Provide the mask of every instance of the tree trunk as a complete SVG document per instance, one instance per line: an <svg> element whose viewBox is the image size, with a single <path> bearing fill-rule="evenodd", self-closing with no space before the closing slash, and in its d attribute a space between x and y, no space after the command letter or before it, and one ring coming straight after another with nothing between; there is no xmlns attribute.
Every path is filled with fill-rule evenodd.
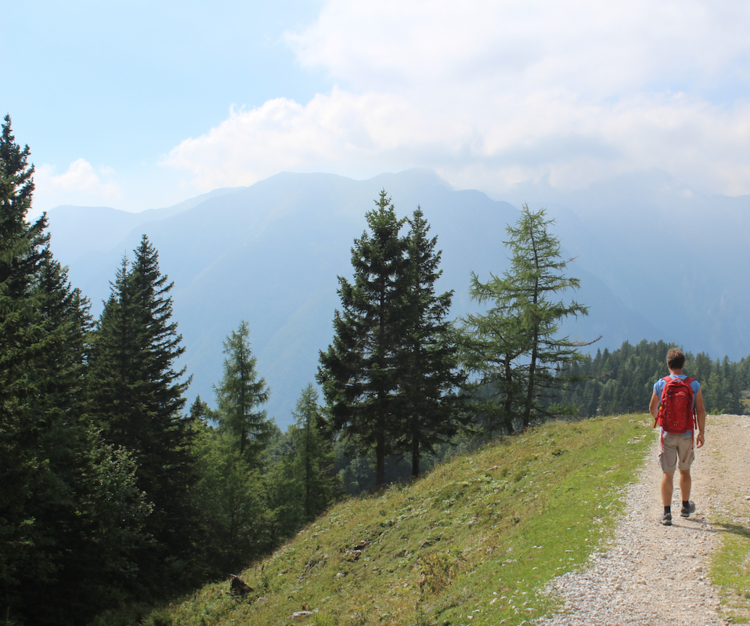
<svg viewBox="0 0 750 626"><path fill-rule="evenodd" d="M412 466L411 475L413 479L418 477L420 474L420 450L419 431L415 429L412 439Z"/></svg>
<svg viewBox="0 0 750 626"><path fill-rule="evenodd" d="M530 358L528 386L526 402L523 419L523 426L528 427L530 423L530 416L534 397L536 389L535 372L538 355L539 325L538 321L534 324L532 349ZM539 260L537 246L532 227L530 236L534 257L534 261L537 274L534 281L532 302L534 314L536 314L537 310L539 295Z"/></svg>
<svg viewBox="0 0 750 626"><path fill-rule="evenodd" d="M385 483L385 434L382 427L377 434L376 445L376 469L375 486L377 490L383 487Z"/></svg>

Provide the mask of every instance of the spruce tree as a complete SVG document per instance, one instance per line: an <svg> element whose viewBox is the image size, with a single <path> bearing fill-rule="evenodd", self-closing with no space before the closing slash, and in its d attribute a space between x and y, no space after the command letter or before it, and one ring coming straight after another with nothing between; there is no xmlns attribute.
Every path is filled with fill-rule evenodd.
<svg viewBox="0 0 750 626"><path fill-rule="evenodd" d="M406 319L406 298L409 287L405 239L399 234L405 220L398 219L390 199L384 189L375 203L377 207L366 214L368 228L359 239L355 239L351 257L354 275L352 284L345 277L339 277L339 288L342 310L334 312L334 341L325 352L321 352L317 379L322 384L325 397L330 408L333 428L362 452L374 449L376 462L375 483L377 489L385 484L385 458L394 448L399 432L399 392Z"/></svg>
<svg viewBox="0 0 750 626"><path fill-rule="evenodd" d="M33 193L32 166L27 165L29 150L16 145L6 116L0 143L0 368L0 518L0 606L5 619L18 616L34 624L73 624L92 617L115 588L122 588L134 571L133 554L146 540L141 524L149 510L134 482L134 465L128 456L103 445L89 421L83 380L90 320L87 301L68 283L67 272L50 256L45 216L31 224L25 221Z"/></svg>
<svg viewBox="0 0 750 626"><path fill-rule="evenodd" d="M146 528L157 543L157 549L143 553L142 567L156 588L163 592L187 583L192 546L198 531L190 490L197 479L191 444L193 433L189 419L181 414L189 380L183 380L185 369L175 369L175 362L184 352L176 323L172 321L172 300L169 293L173 286L160 271L157 252L145 235L135 253L132 269L124 258L94 334L89 375L92 408L107 442L130 451L138 465L138 487L144 491L154 507ZM174 566L169 576L165 576L165 562Z"/></svg>
<svg viewBox="0 0 750 626"><path fill-rule="evenodd" d="M435 293L435 284L443 272L439 268L442 252L436 249L437 237L429 238L430 227L419 206L409 221L410 231L407 237L407 267L409 286L406 299L403 353L401 362L400 395L403 402L401 412L404 422L399 435L400 447L411 456L412 478L420 475L420 458L426 452L435 453L435 444L447 442L455 435L462 420L456 392L466 378L458 371L458 348L451 325L447 318L451 304L453 292L449 291L439 295Z"/></svg>
<svg viewBox="0 0 750 626"><path fill-rule="evenodd" d="M223 377L215 389L218 405L217 419L222 430L230 434L240 454L252 467L259 467L261 453L265 448L272 430L272 424L267 416L267 412L260 407L268 401L270 392L263 377L259 378L256 369L257 359L252 353L249 337L249 324L243 320L236 331L232 331L224 343L224 352Z"/></svg>
<svg viewBox="0 0 750 626"><path fill-rule="evenodd" d="M324 420L318 401L318 393L311 383L302 391L293 414L297 421L292 431L292 438L296 450L297 472L304 488L303 509L303 522L308 523L326 510L341 493L340 481L334 470L335 457L331 443L325 437L319 426Z"/></svg>
<svg viewBox="0 0 750 626"><path fill-rule="evenodd" d="M36 623L66 623L69 615L55 606L63 597L73 603L77 595L63 593L76 560L86 560L86 551L76 552L85 534L85 520L79 508L89 484L85 478L86 458L90 445L82 413L81 378L87 322L86 308L77 292L71 292L64 270L50 256L45 215L30 224L26 219L34 189L28 146L21 148L13 136L10 117L5 117L0 138L0 357L0 549L0 603L7 617L16 612ZM48 585L45 599L38 592L39 582Z"/></svg>
<svg viewBox="0 0 750 626"><path fill-rule="evenodd" d="M275 469L277 482L276 489L279 495L278 502L283 507L282 516L296 521L288 530L293 533L301 526L313 520L330 506L336 497L341 495L340 481L334 470L335 458L331 444L320 430L319 425L323 419L318 402L318 393L310 383L302 392L297 402L293 415L296 421L288 430L287 434L290 446L288 453L280 458ZM292 489L297 497L289 498ZM291 515L285 510L289 508L293 509Z"/></svg>
<svg viewBox="0 0 750 626"><path fill-rule="evenodd" d="M44 216L33 225L26 221L34 187L32 176L35 168L28 164L29 147L21 149L12 133L10 117L6 115L0 138L0 347L0 485L0 589L2 606L15 606L14 595L19 588L24 571L48 581L53 572L41 553L35 549L37 528L27 510L35 495L34 486L44 473L43 460L39 453L39 441L47 429L44 420L34 413L31 404L37 393L37 386L33 376L34 362L42 353L41 320L33 287L41 262L48 255Z"/></svg>
<svg viewBox="0 0 750 626"><path fill-rule="evenodd" d="M544 210L533 212L524 204L518 223L506 228L510 238L506 243L512 254L510 268L501 276L491 275L485 284L472 274L471 299L483 304L490 303L492 307L483 314L471 315L465 319L466 366L479 375L481 383L488 388L496 416L505 428L510 428L516 416L524 428L537 419L544 419L569 412L568 408L548 403L568 382L555 374L559 369L581 359L580 346L589 345L559 336L560 324L567 316L587 315L587 308L574 301L557 300L558 294L579 288L580 280L564 275L568 262L561 257L559 241L547 230L552 221L546 220ZM484 402L483 409L490 403Z"/></svg>

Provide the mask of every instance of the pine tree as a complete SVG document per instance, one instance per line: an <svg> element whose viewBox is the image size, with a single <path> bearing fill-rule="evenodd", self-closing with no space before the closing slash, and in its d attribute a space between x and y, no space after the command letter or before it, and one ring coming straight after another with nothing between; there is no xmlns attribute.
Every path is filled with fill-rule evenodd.
<svg viewBox="0 0 750 626"><path fill-rule="evenodd" d="M465 325L469 350L467 365L481 376L483 382L494 387L496 411L506 428L511 425L515 414L525 428L533 421L568 412L565 407L549 405L549 398L554 398L567 381L556 375L559 369L582 358L578 348L585 344L559 336L559 323L568 316L587 315L587 308L574 301L568 303L556 299L558 293L579 288L579 280L563 275L568 263L561 258L559 241L547 230L552 221L546 220L544 210L533 212L524 204L518 223L507 228L510 239L506 243L512 252L511 267L502 277L491 275L489 282L483 283L473 274L471 290L472 299L482 303L492 302L492 308L484 314L467 317Z"/></svg>
<svg viewBox="0 0 750 626"><path fill-rule="evenodd" d="M242 320L237 331L232 331L224 343L224 371L222 379L218 385L214 387L219 407L217 415L217 419L222 429L231 435L236 444L239 454L254 467L259 467L261 453L265 448L272 430L272 424L265 411L259 408L268 401L270 393L264 378L259 378L256 369L257 359L252 353L249 337L250 330L247 322Z"/></svg>
<svg viewBox="0 0 750 626"><path fill-rule="evenodd" d="M402 412L405 421L399 439L402 449L412 457L412 478L420 475L420 458L424 452L435 453L435 444L447 442L455 435L462 420L456 392L466 379L458 370L458 347L453 337L453 329L447 318L452 300L453 291L436 295L435 284L443 272L439 268L442 252L436 249L437 237L428 238L430 227L419 206L409 221L410 231L407 237L408 276L410 288L407 294L406 320L400 383L400 396L403 401Z"/></svg>
<svg viewBox="0 0 750 626"><path fill-rule="evenodd" d="M405 301L409 286L407 271L406 240L399 234L405 220L398 219L390 199L384 189L375 203L377 207L366 214L368 228L359 239L355 239L351 257L354 275L352 284L345 277L339 277L342 312L336 311L334 318L334 339L327 351L320 353L320 364L317 376L330 409L333 428L363 452L374 448L376 461L375 484L378 489L385 484L385 458L392 451L399 432L399 378L401 371L406 316Z"/></svg>

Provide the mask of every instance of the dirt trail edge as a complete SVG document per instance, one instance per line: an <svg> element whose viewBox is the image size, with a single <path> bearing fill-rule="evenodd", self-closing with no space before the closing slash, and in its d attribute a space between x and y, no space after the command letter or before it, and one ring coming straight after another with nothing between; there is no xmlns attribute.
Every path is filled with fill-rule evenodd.
<svg viewBox="0 0 750 626"><path fill-rule="evenodd" d="M650 450L639 480L627 489L625 515L618 523L613 540L592 556L590 565L581 571L569 573L551 581L547 591L562 597L565 606L551 618L541 619L535 623L547 626L604 626L669 624L686 625L723 625L728 623L721 613L719 598L708 577L710 554L719 545L721 528L714 524L717 517L734 519L748 525L746 497L750 495L747 473L750 466L750 416L709 416L707 420L706 445L696 451L690 500L696 501L697 511L688 520L679 516L681 494L676 484L673 500L673 527L660 526L659 520L662 510L660 494L661 471L657 463L657 446Z"/></svg>

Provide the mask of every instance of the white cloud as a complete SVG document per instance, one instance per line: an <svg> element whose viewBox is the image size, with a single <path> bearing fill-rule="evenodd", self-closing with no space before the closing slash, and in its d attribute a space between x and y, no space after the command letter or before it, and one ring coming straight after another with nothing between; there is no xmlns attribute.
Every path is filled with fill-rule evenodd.
<svg viewBox="0 0 750 626"><path fill-rule="evenodd" d="M363 89L450 84L489 84L508 81L500 90L522 91L560 89L597 94L613 94L667 78L696 80L695 73L712 74L748 49L747 27L750 16L750 5L733 1L667 0L630 0L626 2L609 2L598 0L515 0L505 1L467 0L459 4L451 0L391 0L355 2L332 0L325 5L317 21L301 33L287 35L304 65L326 68L335 78L348 80L356 89Z"/></svg>
<svg viewBox="0 0 750 626"><path fill-rule="evenodd" d="M46 164L37 168L34 178L35 186L35 198L34 205L37 211L46 210L62 204L78 204L85 205L109 203L121 197L121 190L119 186L114 180L114 171L107 167L100 167L97 173L92 165L83 158L79 158L70 164L66 172L56 175L54 166Z"/></svg>
<svg viewBox="0 0 750 626"><path fill-rule="evenodd" d="M627 2L528 0L500 2L429 0L389 0L352 2L332 0L324 6L317 21L302 32L286 36L304 66L326 69L341 85L305 104L279 98L252 109L231 109L229 118L206 134L183 142L172 150L163 163L190 172L198 189L251 183L281 170L331 171L358 177L415 166L432 167L455 185L497 192L520 180L548 175L552 184L565 187L580 186L619 172L658 167L703 188L729 193L750 193L750 98L715 102L717 92L750 93L750 37L750 4L693 0L634 0Z"/></svg>

